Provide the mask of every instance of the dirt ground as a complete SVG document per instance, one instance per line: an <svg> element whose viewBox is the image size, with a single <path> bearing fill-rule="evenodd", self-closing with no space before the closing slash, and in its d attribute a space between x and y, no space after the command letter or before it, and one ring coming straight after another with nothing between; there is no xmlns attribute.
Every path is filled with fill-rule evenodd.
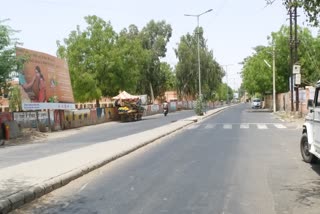
<svg viewBox="0 0 320 214"><path fill-rule="evenodd" d="M26 128L22 130L22 134L20 137L13 139L6 140L2 140L0 144L2 146L14 146L27 144L38 143L47 139L49 135L48 133L40 132L35 129Z"/></svg>

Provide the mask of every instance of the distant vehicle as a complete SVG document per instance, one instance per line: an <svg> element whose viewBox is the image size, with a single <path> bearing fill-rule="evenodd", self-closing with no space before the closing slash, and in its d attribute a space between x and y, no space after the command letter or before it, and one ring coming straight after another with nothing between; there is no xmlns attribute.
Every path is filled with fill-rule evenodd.
<svg viewBox="0 0 320 214"><path fill-rule="evenodd" d="M308 100L308 108L309 112L305 118L305 122L303 126L302 136L300 142L300 150L303 160L308 163L313 163L317 161L320 157L320 122L319 124L320 118L320 81L318 81L316 87L314 95L314 99L312 99Z"/></svg>
<svg viewBox="0 0 320 214"><path fill-rule="evenodd" d="M252 108L261 108L262 107L261 100L258 98L254 98L251 105Z"/></svg>

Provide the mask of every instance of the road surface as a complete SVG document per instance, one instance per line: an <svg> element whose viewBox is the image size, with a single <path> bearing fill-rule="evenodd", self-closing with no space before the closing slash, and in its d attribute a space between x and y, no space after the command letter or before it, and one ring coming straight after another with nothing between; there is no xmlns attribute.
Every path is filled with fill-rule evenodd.
<svg viewBox="0 0 320 214"><path fill-rule="evenodd" d="M249 105L241 104L203 121L192 125L173 135L167 137L107 165L13 212L14 213L56 213L81 214L87 213L130 214L171 213L180 214L197 213L237 214L310 213L319 213L319 207L320 197L319 193L320 185L319 177L320 169L318 165L310 165L302 162L299 150L299 138L301 134L301 129L289 123L282 122L274 117L272 113L248 112Z"/></svg>

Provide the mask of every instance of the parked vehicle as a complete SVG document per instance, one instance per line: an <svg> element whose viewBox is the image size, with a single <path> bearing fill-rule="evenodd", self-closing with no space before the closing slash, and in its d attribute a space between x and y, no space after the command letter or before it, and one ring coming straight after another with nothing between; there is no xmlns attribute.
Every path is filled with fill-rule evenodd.
<svg viewBox="0 0 320 214"><path fill-rule="evenodd" d="M262 107L261 100L258 98L254 98L251 105L252 108L261 108Z"/></svg>
<svg viewBox="0 0 320 214"><path fill-rule="evenodd" d="M300 149L303 160L308 163L312 163L316 161L316 160L320 158L320 81L318 81L315 91L314 95L314 99L308 100L308 108L309 112L305 118L305 122L303 126L302 136L300 142Z"/></svg>

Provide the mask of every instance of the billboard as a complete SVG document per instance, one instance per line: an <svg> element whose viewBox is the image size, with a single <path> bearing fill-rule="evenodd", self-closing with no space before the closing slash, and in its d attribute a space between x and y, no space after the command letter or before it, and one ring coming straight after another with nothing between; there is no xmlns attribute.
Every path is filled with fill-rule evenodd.
<svg viewBox="0 0 320 214"><path fill-rule="evenodd" d="M70 77L68 68L67 63L63 60L48 54L22 48L16 48L16 53L17 57L22 56L27 59L21 69L18 70L19 80L19 84L21 89L22 103L48 103L47 106L50 103L74 103L73 91L72 90Z"/></svg>

